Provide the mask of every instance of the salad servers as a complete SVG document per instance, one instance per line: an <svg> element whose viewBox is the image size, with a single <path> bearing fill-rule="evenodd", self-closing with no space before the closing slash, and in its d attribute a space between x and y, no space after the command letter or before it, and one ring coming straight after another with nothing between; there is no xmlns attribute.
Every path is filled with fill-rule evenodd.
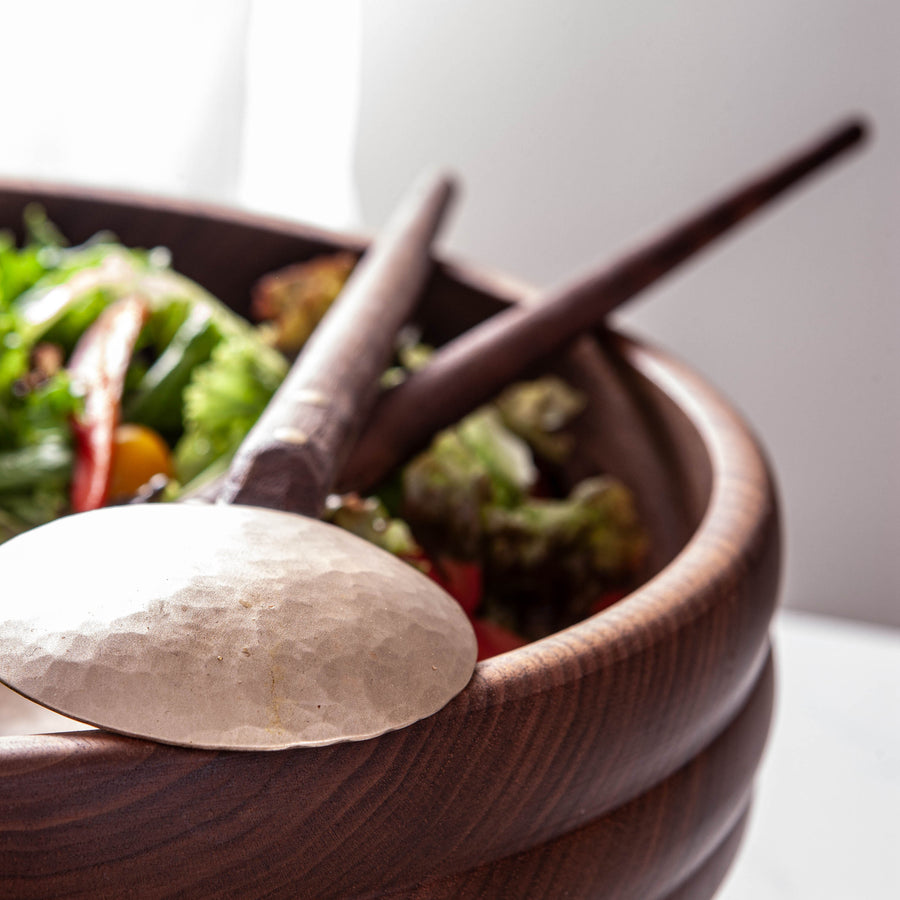
<svg viewBox="0 0 900 900"><path fill-rule="evenodd" d="M866 139L867 128L860 120L852 119L841 123L636 246L630 252L576 278L531 303L512 306L482 322L436 350L428 365L382 394L338 479L338 489L366 491L421 448L437 431L458 421L466 413L495 396L502 388L588 330L599 327L610 312L694 256L724 234L794 186Z"/></svg>
<svg viewBox="0 0 900 900"><path fill-rule="evenodd" d="M381 392L345 462L339 467L334 488L340 492L370 491L421 448L441 429L452 425L510 383L590 329L600 328L608 314L646 289L796 185L865 140L868 130L862 121L854 118L843 122L641 242L627 254L592 269L531 302L514 305L481 322L434 351L427 366L408 374L402 382ZM224 496L225 477L218 477L188 494L191 499L211 502Z"/></svg>
<svg viewBox="0 0 900 900"><path fill-rule="evenodd" d="M378 392L378 379L390 359L396 333L409 317L432 268L429 247L453 193L451 180L440 175L416 187L366 254L234 459L219 503L131 504L72 515L24 533L0 546L0 569L4 574L0 640L0 680L24 695L62 714L112 731L173 744L212 749L269 750L363 739L405 726L440 709L468 683L476 660L476 641L469 621L455 600L415 568L363 540L317 519L336 474Z"/></svg>

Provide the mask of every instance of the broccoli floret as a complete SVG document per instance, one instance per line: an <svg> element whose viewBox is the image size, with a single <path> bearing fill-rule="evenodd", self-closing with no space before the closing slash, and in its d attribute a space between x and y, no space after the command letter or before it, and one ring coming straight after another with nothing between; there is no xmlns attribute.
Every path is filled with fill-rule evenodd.
<svg viewBox="0 0 900 900"><path fill-rule="evenodd" d="M487 506L514 507L525 498L537 479L537 471L528 444L505 427L497 410L491 406L485 406L468 415L455 426L440 433L427 450L410 462L403 471L404 502L402 511L415 529L421 530L426 541L433 531L462 558L475 558L479 553L483 538L482 512Z"/></svg>
<svg viewBox="0 0 900 900"><path fill-rule="evenodd" d="M517 383L505 389L496 399L495 404L506 426L529 444L539 457L551 463L560 464L566 459L572 450L573 436L567 429L586 406L586 397L557 376L545 376L532 381Z"/></svg>
<svg viewBox="0 0 900 900"><path fill-rule="evenodd" d="M619 480L599 475L579 483L566 499L532 498L513 508L491 507L484 510L483 523L487 577L491 585L491 601L515 610L517 631L531 637L564 627L586 616L606 592L629 583L637 574L647 547L647 536L639 521L631 492Z"/></svg>
<svg viewBox="0 0 900 900"><path fill-rule="evenodd" d="M485 533L490 546L489 556L498 568L533 570L546 566L563 566L574 575L593 572L607 577L633 571L643 554L644 540L631 493L618 481L610 477L599 476L583 480L566 499L532 498L511 509L494 506L485 510Z"/></svg>
<svg viewBox="0 0 900 900"><path fill-rule="evenodd" d="M454 429L448 429L437 436L428 449L413 460L404 469L402 475L403 490L402 513L426 545L439 544L458 557L469 559L477 557L481 544L481 510L492 498L492 489L489 471L482 461L468 448Z"/></svg>

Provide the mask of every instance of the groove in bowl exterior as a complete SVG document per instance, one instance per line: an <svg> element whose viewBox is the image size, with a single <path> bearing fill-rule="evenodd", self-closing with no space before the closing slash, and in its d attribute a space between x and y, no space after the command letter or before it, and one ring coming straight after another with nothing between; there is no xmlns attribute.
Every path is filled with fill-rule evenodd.
<svg viewBox="0 0 900 900"><path fill-rule="evenodd" d="M735 851L771 714L772 672L768 630L777 594L780 548L777 502L766 460L745 423L722 398L684 365L656 349L612 331L583 339L554 364L592 394L574 469L609 464L633 486L650 521L657 555L649 581L616 606L553 636L479 664L470 685L438 714L401 731L361 743L277 753L234 753L187 750L98 732L0 737L0 897L96 896L132 892L141 897L570 897L701 898L711 896ZM25 203L38 199L67 235L78 241L105 227L131 245L169 245L176 266L244 313L252 280L268 270L339 247L361 250L366 242L296 225L184 202L22 183L0 183L0 227L17 225ZM430 340L445 340L507 303L530 299L530 291L511 282L442 262L421 315Z"/></svg>

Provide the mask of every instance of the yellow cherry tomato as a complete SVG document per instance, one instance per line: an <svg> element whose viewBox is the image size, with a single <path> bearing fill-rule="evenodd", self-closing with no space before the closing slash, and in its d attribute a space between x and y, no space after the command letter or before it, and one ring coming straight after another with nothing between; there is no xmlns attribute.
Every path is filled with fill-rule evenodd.
<svg viewBox="0 0 900 900"><path fill-rule="evenodd" d="M157 432L146 426L134 424L122 424L116 428L114 435L111 472L108 496L111 501L120 500L133 495L155 475L160 474L171 477L173 473L171 454L167 444Z"/></svg>

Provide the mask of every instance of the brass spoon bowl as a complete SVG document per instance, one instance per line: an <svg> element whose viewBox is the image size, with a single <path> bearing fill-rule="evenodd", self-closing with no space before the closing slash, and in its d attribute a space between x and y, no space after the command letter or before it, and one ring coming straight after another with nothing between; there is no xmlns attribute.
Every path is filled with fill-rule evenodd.
<svg viewBox="0 0 900 900"><path fill-rule="evenodd" d="M12 735L0 739L0 894L19 898L139 892L141 896L352 897L616 896L642 898L710 897L735 853L771 715L772 671L768 633L779 573L778 516L773 486L763 455L745 423L706 382L664 352L611 331L584 339L552 364L590 396L570 474L610 467L634 487L651 527L654 552L646 584L621 602L577 626L478 665L468 687L433 717L368 741L269 754L190 750L100 732ZM361 250L365 240L192 204L17 183L0 185L0 224L17 225L25 204L36 199L75 241L107 227L131 245L169 245L177 267L244 312L252 282L264 272L334 249ZM530 302L535 292L507 279L443 262L434 275L420 315L428 340L441 344L509 303Z"/></svg>

